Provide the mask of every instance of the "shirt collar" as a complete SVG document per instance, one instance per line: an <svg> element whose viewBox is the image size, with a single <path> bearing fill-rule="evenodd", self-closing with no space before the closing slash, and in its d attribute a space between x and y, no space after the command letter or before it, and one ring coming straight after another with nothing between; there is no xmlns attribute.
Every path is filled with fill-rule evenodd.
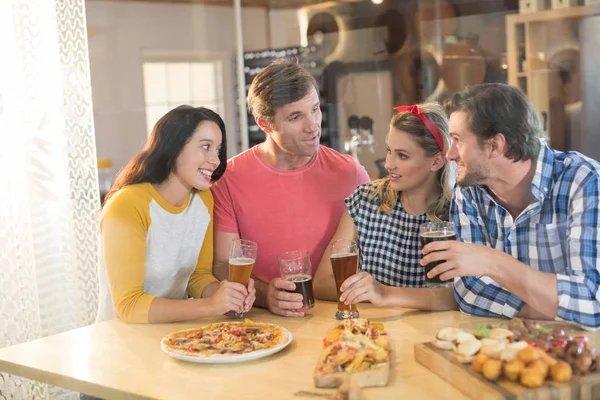
<svg viewBox="0 0 600 400"><path fill-rule="evenodd" d="M536 169L532 181L532 193L538 202L540 202L549 195L554 185L554 177L558 175L562 169L562 164L556 166L555 159L556 157L554 151L547 146L544 141L540 139L540 147L536 163ZM486 185L478 186L474 189L483 191L492 201L498 205L500 202L489 188Z"/></svg>
<svg viewBox="0 0 600 400"><path fill-rule="evenodd" d="M540 201L544 198L549 195L554 184L554 176L557 176L560 171L554 170L561 167L555 165L555 158L554 151L549 148L545 143L541 141L538 155L536 163L536 168L532 183L532 193L537 200Z"/></svg>

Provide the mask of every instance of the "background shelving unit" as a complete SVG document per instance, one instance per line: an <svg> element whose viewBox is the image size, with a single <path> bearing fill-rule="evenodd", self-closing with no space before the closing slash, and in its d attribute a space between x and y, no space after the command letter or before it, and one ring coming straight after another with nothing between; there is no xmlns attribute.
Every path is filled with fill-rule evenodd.
<svg viewBox="0 0 600 400"><path fill-rule="evenodd" d="M569 110L577 109L581 112L582 93L593 88L586 88L581 78L582 56L590 56L579 49L583 38L581 31L581 22L586 18L600 15L600 4L519 14L511 14L506 17L506 28L508 80L511 85L521 88L529 97L545 124L546 132L552 147L558 150L572 149L571 136L577 134L567 122Z"/></svg>

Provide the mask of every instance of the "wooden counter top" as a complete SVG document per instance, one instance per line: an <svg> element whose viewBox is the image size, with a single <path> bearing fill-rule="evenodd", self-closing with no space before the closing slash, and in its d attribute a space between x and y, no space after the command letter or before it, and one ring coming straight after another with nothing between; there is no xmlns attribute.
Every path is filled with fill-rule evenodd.
<svg viewBox="0 0 600 400"><path fill-rule="evenodd" d="M261 309L253 309L247 316L252 320L277 324L289 329L294 337L292 343L280 353L258 360L233 364L195 364L174 360L160 349L160 339L170 332L195 327L226 318L201 320L192 323L142 325L130 324L117 320L97 324L0 350L0 371L21 376L92 395L112 399L133 399L142 398L165 399L259 399L322 399L326 397L296 395L300 391L334 394L334 390L314 389L312 378L313 371L321 351L321 340L337 322L334 317L335 303L318 302L311 315L296 319L279 317ZM362 389L362 399L419 399L424 398L447 399L463 399L464 395L414 361L413 344L432 340L438 330L448 326L471 328L496 320L468 316L455 311L430 313L401 309L376 308L369 304L362 304L358 307L362 317L384 323L389 335L392 348L390 381L387 387ZM595 333L589 339L594 345Z"/></svg>

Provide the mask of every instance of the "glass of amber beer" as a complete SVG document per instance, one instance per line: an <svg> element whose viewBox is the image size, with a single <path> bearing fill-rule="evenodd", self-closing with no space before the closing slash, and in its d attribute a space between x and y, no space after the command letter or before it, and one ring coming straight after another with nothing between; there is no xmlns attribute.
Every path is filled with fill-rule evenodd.
<svg viewBox="0 0 600 400"><path fill-rule="evenodd" d="M303 307L294 311L303 312L313 308L315 304L312 281L312 271L309 253L304 250L295 250L289 251L278 256L278 263L281 276L282 279L293 282L296 286L292 293L297 293L303 296Z"/></svg>
<svg viewBox="0 0 600 400"><path fill-rule="evenodd" d="M233 239L231 245L229 259L229 274L228 281L240 283L247 287L249 282L252 271L255 263L257 252L257 244L251 241L242 239ZM244 313L229 312L228 315L240 318L244 317Z"/></svg>
<svg viewBox="0 0 600 400"><path fill-rule="evenodd" d="M422 247L434 241L456 240L456 234L454 224L451 222L428 222L420 225L420 238ZM452 285L452 281L442 281L438 275L431 279L427 277L427 274L438 265L446 261L443 260L430 263L424 267L426 276L425 279L427 287L447 287Z"/></svg>
<svg viewBox="0 0 600 400"><path fill-rule="evenodd" d="M336 286L338 302L338 309L336 312L336 318L341 320L360 317L355 304L348 306L339 300L341 294L340 287L347 278L358 272L358 247L355 241L351 240L341 239L334 242L330 245L330 258Z"/></svg>

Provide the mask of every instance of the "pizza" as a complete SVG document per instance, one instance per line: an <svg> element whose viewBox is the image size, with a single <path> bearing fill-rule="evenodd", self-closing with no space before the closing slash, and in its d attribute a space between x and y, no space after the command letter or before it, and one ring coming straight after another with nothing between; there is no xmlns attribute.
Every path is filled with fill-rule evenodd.
<svg viewBox="0 0 600 400"><path fill-rule="evenodd" d="M269 349L285 343L288 339L288 334L286 330L273 324L263 323L256 323L246 319L246 321L214 323L203 327L175 332L168 335L162 339L161 344L162 348L168 351L188 356L205 357L229 357Z"/></svg>
<svg viewBox="0 0 600 400"><path fill-rule="evenodd" d="M344 380L344 374L362 375L357 380L361 387L374 386L382 386L387 384L389 373L389 353L390 353L388 336L384 329L383 324L362 319L350 319L342 322L333 329L323 340L323 352L314 373L314 379L316 387L338 387Z"/></svg>

